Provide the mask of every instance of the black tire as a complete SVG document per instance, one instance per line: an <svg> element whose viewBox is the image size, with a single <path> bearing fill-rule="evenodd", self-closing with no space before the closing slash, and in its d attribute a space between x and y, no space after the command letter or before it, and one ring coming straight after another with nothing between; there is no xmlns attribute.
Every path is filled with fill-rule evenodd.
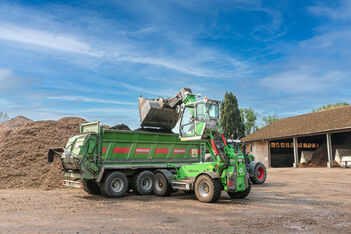
<svg viewBox="0 0 351 234"><path fill-rule="evenodd" d="M82 182L83 188L86 192L93 195L97 195L101 194L100 186L99 185L96 181L92 180L83 180Z"/></svg>
<svg viewBox="0 0 351 234"><path fill-rule="evenodd" d="M116 171L109 174L104 178L103 182L100 187L103 194L107 196L107 197L116 198L124 196L125 194L128 190L129 189L128 180L124 173Z"/></svg>
<svg viewBox="0 0 351 234"><path fill-rule="evenodd" d="M133 176L132 183L132 188L134 192L135 193L141 195L149 195L153 193L153 180L154 174L150 171L142 171Z"/></svg>
<svg viewBox="0 0 351 234"><path fill-rule="evenodd" d="M220 197L221 192L222 188L221 182L217 179L213 179L207 175L202 175L196 180L195 185L195 193L198 200L205 203L212 203L217 201Z"/></svg>
<svg viewBox="0 0 351 234"><path fill-rule="evenodd" d="M155 195L160 196L167 196L172 192L172 188L166 177L165 177L163 173L159 172L158 172L154 175L153 180L153 191Z"/></svg>
<svg viewBox="0 0 351 234"><path fill-rule="evenodd" d="M255 165L254 173L253 177L250 177L251 182L254 184L263 184L265 182L267 174L266 167L261 163L257 163L256 167Z"/></svg>
<svg viewBox="0 0 351 234"><path fill-rule="evenodd" d="M248 181L248 189L247 187L244 191L231 193L228 192L229 196L233 199L242 199L248 196L250 192L251 188L251 184L249 179Z"/></svg>

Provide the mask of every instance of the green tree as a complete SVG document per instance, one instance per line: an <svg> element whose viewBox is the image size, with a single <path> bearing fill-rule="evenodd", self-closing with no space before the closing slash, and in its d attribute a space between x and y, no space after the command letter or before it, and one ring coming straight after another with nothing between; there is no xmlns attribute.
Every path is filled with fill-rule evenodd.
<svg viewBox="0 0 351 234"><path fill-rule="evenodd" d="M269 115L265 117L262 118L262 120L264 123L264 125L262 127L269 125L273 123L278 120L278 118L276 114L274 115Z"/></svg>
<svg viewBox="0 0 351 234"><path fill-rule="evenodd" d="M318 112L326 110L328 110L336 108L346 106L347 106L351 105L345 102L339 102L335 104L330 104L324 105L318 108L319 109L312 110L312 112Z"/></svg>
<svg viewBox="0 0 351 234"><path fill-rule="evenodd" d="M245 136L250 134L257 130L258 128L256 121L258 117L258 113L256 112L251 108L241 108L240 110L241 118L244 123L245 133L244 131Z"/></svg>
<svg viewBox="0 0 351 234"><path fill-rule="evenodd" d="M224 100L221 104L220 108L221 116L221 125L223 133L226 138L231 138L238 139L244 136L245 128L242 120L241 117L237 99L232 93L232 92L227 93L226 91Z"/></svg>
<svg viewBox="0 0 351 234"><path fill-rule="evenodd" d="M9 120L8 115L6 113L0 112L0 124Z"/></svg>

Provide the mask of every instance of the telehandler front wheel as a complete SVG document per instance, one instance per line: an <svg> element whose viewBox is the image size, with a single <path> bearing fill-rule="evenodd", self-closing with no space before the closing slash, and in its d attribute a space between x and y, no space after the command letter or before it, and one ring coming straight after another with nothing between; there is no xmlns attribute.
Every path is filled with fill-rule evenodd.
<svg viewBox="0 0 351 234"><path fill-rule="evenodd" d="M198 200L202 202L209 203L216 202L220 197L221 192L222 188L221 182L217 179L213 179L207 175L202 175L200 176L199 176L195 183L195 193Z"/></svg>
<svg viewBox="0 0 351 234"><path fill-rule="evenodd" d="M123 197L128 190L129 189L128 180L124 173L116 171L109 174L105 177L103 182L101 185L101 189L104 195L113 198Z"/></svg>
<svg viewBox="0 0 351 234"><path fill-rule="evenodd" d="M229 196L233 199L242 199L248 196L250 192L251 188L251 184L249 179L248 182L248 186L245 190L240 192L236 192L230 193L228 191Z"/></svg>
<svg viewBox="0 0 351 234"><path fill-rule="evenodd" d="M158 172L154 175L153 180L153 191L155 195L160 196L167 196L172 192L172 188L166 177L165 177L163 173L159 172Z"/></svg>

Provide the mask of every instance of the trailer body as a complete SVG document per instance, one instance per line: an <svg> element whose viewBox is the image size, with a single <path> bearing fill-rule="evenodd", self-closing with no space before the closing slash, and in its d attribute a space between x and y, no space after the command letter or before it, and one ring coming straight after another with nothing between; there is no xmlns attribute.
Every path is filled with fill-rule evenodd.
<svg viewBox="0 0 351 234"><path fill-rule="evenodd" d="M148 169L152 171L171 167L178 168L186 164L199 162L204 158L205 152L204 143L194 142L182 142L179 138L178 134L164 133L159 133L143 131L115 130L105 130L101 128L99 122L94 122L81 125L81 133L70 137L65 147L61 156L61 160L67 181L67 185L75 184L71 180L93 180L99 183L106 172L113 170L122 170L127 174L131 176L140 170Z"/></svg>

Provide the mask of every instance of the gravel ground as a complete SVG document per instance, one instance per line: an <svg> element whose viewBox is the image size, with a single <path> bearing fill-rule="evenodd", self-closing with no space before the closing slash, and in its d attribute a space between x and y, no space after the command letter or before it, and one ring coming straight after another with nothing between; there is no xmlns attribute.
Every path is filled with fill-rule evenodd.
<svg viewBox="0 0 351 234"><path fill-rule="evenodd" d="M221 200L214 204L199 203L194 196L178 192L169 197L163 198L152 196L139 196L129 193L126 197L118 199L110 199L99 196L92 196L79 189L60 189L48 191L38 190L0 190L0 232L23 233L53 232L96 233L114 233L118 232L129 233L170 233L252 233L256 232L275 233L351 233L351 170L338 168L331 169L323 168L291 168L279 169L268 169L268 177L265 184L253 186L250 194L246 199L232 200L223 192Z"/></svg>

